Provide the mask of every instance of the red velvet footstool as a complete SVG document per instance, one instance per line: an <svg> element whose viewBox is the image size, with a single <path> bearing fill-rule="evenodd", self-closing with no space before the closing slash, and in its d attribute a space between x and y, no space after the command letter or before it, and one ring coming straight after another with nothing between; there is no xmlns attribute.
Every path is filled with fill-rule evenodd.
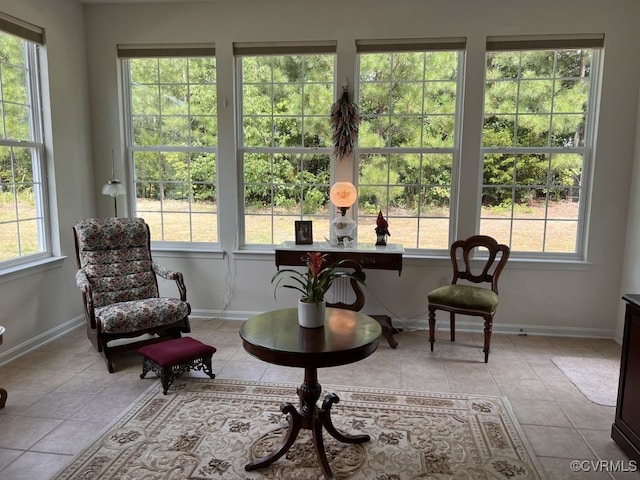
<svg viewBox="0 0 640 480"><path fill-rule="evenodd" d="M147 345L139 349L138 353L144 357L142 373L139 378L144 378L149 371L154 371L161 379L165 396L169 387L182 373L191 370L202 370L212 379L216 377L212 370L211 361L212 355L216 352L216 348L205 344L191 337L182 337Z"/></svg>

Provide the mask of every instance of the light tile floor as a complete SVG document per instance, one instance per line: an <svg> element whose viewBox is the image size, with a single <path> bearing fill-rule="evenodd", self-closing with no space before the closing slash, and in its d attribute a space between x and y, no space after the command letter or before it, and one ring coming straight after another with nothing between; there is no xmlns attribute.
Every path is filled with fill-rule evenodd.
<svg viewBox="0 0 640 480"><path fill-rule="evenodd" d="M639 479L638 473L572 472L570 466L571 459L617 461L629 460L609 436L616 408L599 406L586 399L552 362L551 358L558 355L604 357L619 360L620 346L611 340L529 336L492 335L492 352L487 365L483 361L481 334L458 333L455 344L448 341L448 332L439 332L434 353L430 352L427 331L420 330L398 333L399 348L392 350L382 338L377 351L367 359L349 366L321 369L318 376L321 384L366 386L444 392L474 393L506 396L549 479ZM81 327L58 339L0 367L0 384L10 392L6 407L0 410L0 480L49 480L153 383L160 381L152 374L141 381L141 358L135 353L115 357L116 373L109 374L103 361L89 343ZM243 350L238 333L240 322L208 319L192 319L192 336L217 348L213 358L213 369L219 378L291 382L298 384L302 381L300 369L270 365L250 356Z"/></svg>

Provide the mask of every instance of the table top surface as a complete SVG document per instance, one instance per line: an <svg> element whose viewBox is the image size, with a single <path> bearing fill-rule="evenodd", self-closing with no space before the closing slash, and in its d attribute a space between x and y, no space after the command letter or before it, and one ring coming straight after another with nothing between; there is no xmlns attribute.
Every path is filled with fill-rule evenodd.
<svg viewBox="0 0 640 480"><path fill-rule="evenodd" d="M379 322L362 313L342 309L326 308L324 327L314 328L303 328L298 325L297 308L288 308L263 313L250 318L241 325L240 333L244 347L247 352L264 361L280 365L300 367L312 367L316 368L343 365L361 360L372 354L377 348L382 331Z"/></svg>
<svg viewBox="0 0 640 480"><path fill-rule="evenodd" d="M275 249L280 250L318 251L334 252L349 251L361 253L375 253L398 254L404 254L404 247L400 244L396 244L390 243L384 246L377 246L373 243L358 243L357 245L348 247L346 246L342 246L332 245L327 242L315 242L311 244L297 244L293 241L285 241L278 245Z"/></svg>
<svg viewBox="0 0 640 480"><path fill-rule="evenodd" d="M629 303L633 304L637 307L640 307L640 294L625 294L622 298Z"/></svg>

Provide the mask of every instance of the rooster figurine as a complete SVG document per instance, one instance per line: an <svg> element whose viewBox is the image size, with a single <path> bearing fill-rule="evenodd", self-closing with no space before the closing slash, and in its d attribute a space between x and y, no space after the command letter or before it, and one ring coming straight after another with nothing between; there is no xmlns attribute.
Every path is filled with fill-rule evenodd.
<svg viewBox="0 0 640 480"><path fill-rule="evenodd" d="M377 237L376 245L386 246L386 237L390 235L388 228L388 223L383 216L381 211L379 211L376 221L376 226L375 230Z"/></svg>

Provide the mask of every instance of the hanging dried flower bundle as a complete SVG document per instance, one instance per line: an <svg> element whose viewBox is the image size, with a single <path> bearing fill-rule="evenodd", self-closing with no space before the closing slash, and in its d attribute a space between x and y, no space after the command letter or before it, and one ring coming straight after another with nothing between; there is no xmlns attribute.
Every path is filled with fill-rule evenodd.
<svg viewBox="0 0 640 480"><path fill-rule="evenodd" d="M358 106L350 101L347 88L345 86L341 98L332 106L331 113L331 122L333 130L333 136L334 154L337 159L341 160L352 152L354 146L357 139L360 120Z"/></svg>

